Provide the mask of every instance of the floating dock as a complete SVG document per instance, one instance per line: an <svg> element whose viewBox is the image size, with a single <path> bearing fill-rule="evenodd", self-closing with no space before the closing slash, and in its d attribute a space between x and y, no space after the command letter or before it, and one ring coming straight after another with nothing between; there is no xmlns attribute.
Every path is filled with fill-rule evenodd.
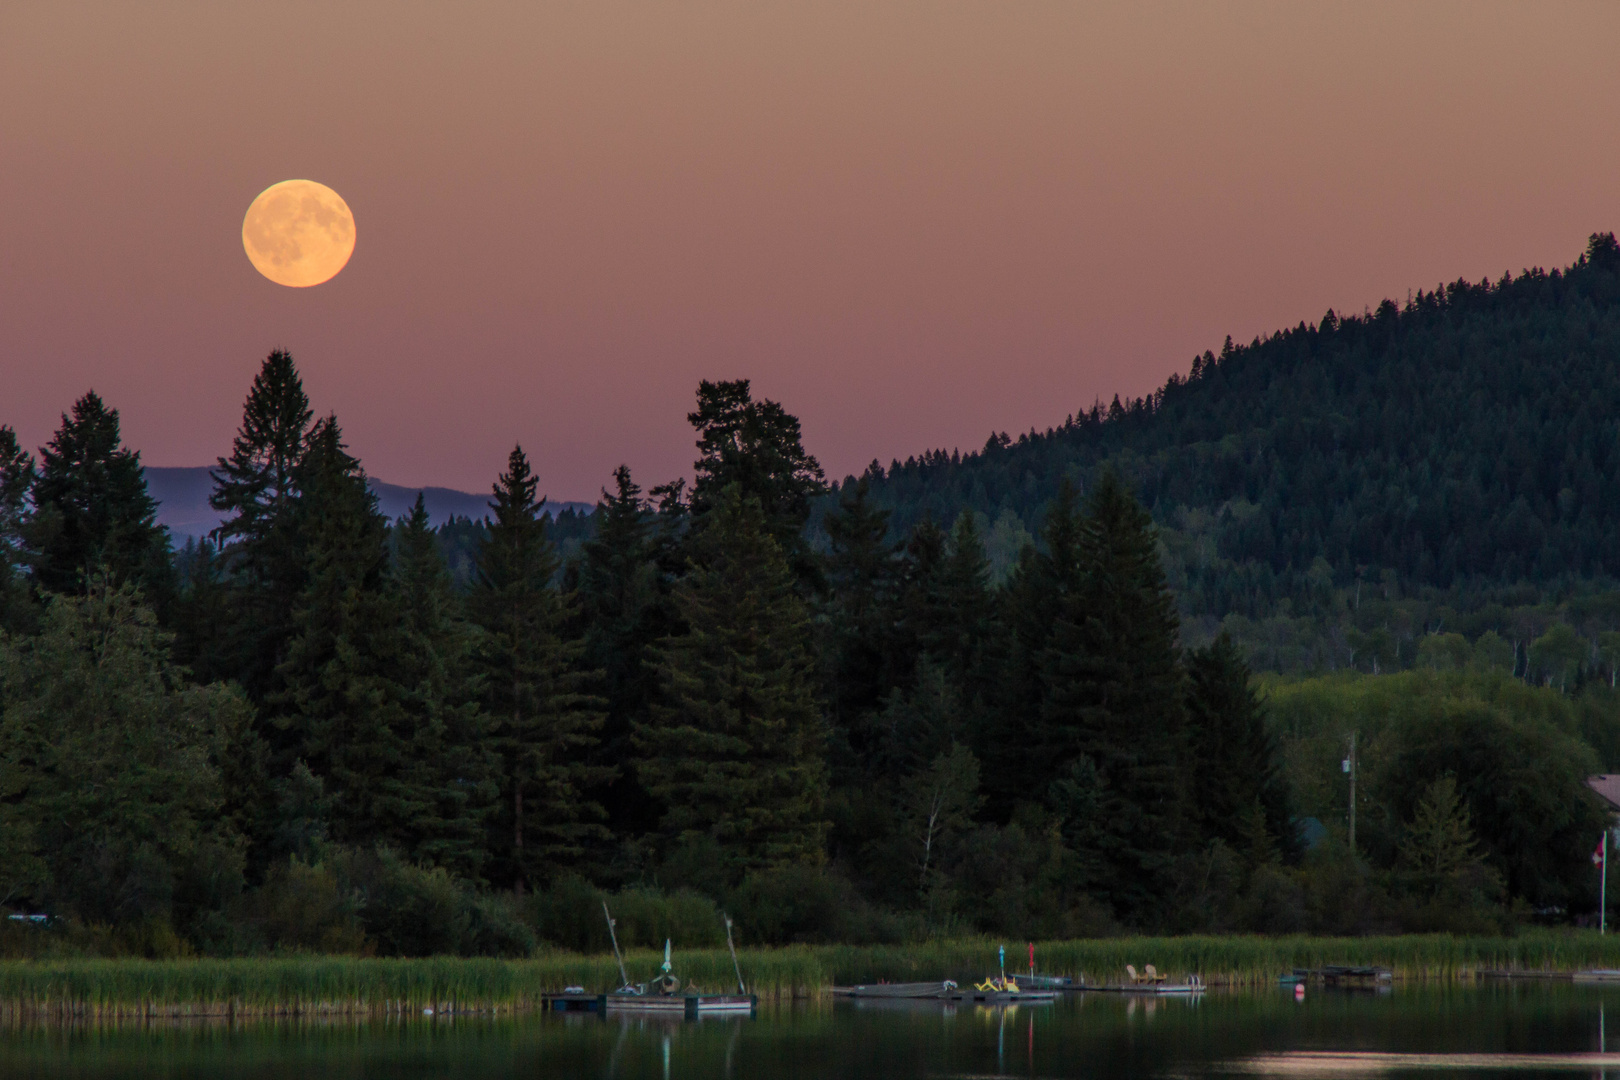
<svg viewBox="0 0 1620 1080"><path fill-rule="evenodd" d="M667 1016L673 1018L695 1019L701 1016L720 1015L750 1015L757 1009L757 996L737 994L725 995L593 994L573 992L544 995L547 1010L556 1011Z"/></svg>
<svg viewBox="0 0 1620 1080"><path fill-rule="evenodd" d="M835 996L872 999L931 999L950 1000L958 991L957 983L949 980L930 982L862 984L848 987L833 987L830 992Z"/></svg>
<svg viewBox="0 0 1620 1080"><path fill-rule="evenodd" d="M1575 983L1620 983L1620 969L1589 969L1575 972L1572 977Z"/></svg>
<svg viewBox="0 0 1620 1080"><path fill-rule="evenodd" d="M866 1000L894 1000L992 1003L996 1004L1027 1003L1042 1003L1056 1001L1062 992L1056 989L983 990L970 987L963 988L950 979L936 982L890 983L868 984L832 988L831 993L835 996Z"/></svg>
<svg viewBox="0 0 1620 1080"><path fill-rule="evenodd" d="M692 1019L709 1015L751 1015L757 1007L757 997L753 995L667 995L605 994L603 1007L606 1013L671 1016Z"/></svg>
<svg viewBox="0 0 1620 1080"><path fill-rule="evenodd" d="M1098 992L1154 996L1178 995L1183 996L1202 994L1206 989L1202 981L1191 981L1180 983L1158 982L1145 982L1114 984L1086 984L1073 987L1074 992Z"/></svg>
<svg viewBox="0 0 1620 1080"><path fill-rule="evenodd" d="M1291 982L1312 982L1333 985L1364 985L1392 982L1393 972L1387 968L1368 966L1329 965L1313 969L1294 969Z"/></svg>

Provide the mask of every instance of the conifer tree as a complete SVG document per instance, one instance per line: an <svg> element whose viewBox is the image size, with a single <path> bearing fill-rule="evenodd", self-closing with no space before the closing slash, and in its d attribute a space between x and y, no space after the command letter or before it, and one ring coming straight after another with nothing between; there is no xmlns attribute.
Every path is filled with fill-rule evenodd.
<svg viewBox="0 0 1620 1080"><path fill-rule="evenodd" d="M1104 472L1091 493L1075 544L1077 588L1063 595L1049 644L1038 659L1044 694L1039 724L1028 748L1026 775L1033 791L1045 791L1081 758L1094 765L1103 794L1096 857L1105 869L1100 879L1087 884L1123 918L1151 924L1167 895L1168 875L1182 837L1181 802L1178 782L1185 734L1182 682L1177 650L1178 617L1159 561L1151 518L1112 472Z"/></svg>
<svg viewBox="0 0 1620 1080"><path fill-rule="evenodd" d="M294 635L277 673L279 687L269 699L288 738L281 762L283 773L302 760L322 782L335 807L331 833L335 840L367 846L383 843L413 854L422 821L431 815L436 793L420 759L426 723L401 678L409 644L400 603L389 587L387 529L358 462L346 453L336 421L329 417L315 424L297 479L301 489L298 527L308 539L309 576L293 613Z"/></svg>
<svg viewBox="0 0 1620 1080"><path fill-rule="evenodd" d="M243 408L243 418L229 457L219 459L209 505L227 515L215 534L237 617L211 632L224 641L214 646L227 654L232 673L257 701L271 689L275 665L283 658L292 630L293 609L306 583L307 559L298 514L303 459L308 449L313 414L291 355L278 349L267 357L254 379Z"/></svg>
<svg viewBox="0 0 1620 1080"><path fill-rule="evenodd" d="M613 768L613 777L601 791L600 801L608 810L610 832L624 839L643 834L653 826L650 804L632 769L619 767L631 759L632 722L645 714L656 691L656 680L647 662L649 646L667 632L672 618L654 547L654 519L626 465L614 471L614 491L605 491L597 510L595 534L584 543L578 569L580 617L585 629L584 663L588 669L601 671L605 716L599 742L591 755L597 766Z"/></svg>
<svg viewBox="0 0 1620 1080"><path fill-rule="evenodd" d="M479 686L473 671L473 634L461 618L449 575L420 492L410 513L398 524L393 577L398 596L404 640L393 677L404 686L406 707L417 717L410 756L433 795L413 827L410 848L418 857L468 878L477 879L486 859L486 822L498 799L497 760L486 739L488 720L477 697Z"/></svg>
<svg viewBox="0 0 1620 1080"><path fill-rule="evenodd" d="M1275 738L1267 728L1263 706L1252 688L1250 670L1229 636L1223 632L1211 645L1189 653L1187 667L1188 766L1183 781L1186 788L1199 793L1190 808L1200 838L1224 840L1234 850L1252 849L1256 823L1263 828L1280 855L1292 860L1298 853L1290 795L1281 773L1281 762ZM1251 825L1246 818L1257 804L1261 811L1259 820Z"/></svg>
<svg viewBox="0 0 1620 1080"><path fill-rule="evenodd" d="M736 870L821 861L823 853L825 781L822 722L816 705L807 611L795 592L794 577L757 501L735 485L713 504L710 520L693 541L691 570L675 587L675 601L687 628L655 649L655 665L665 694L649 721L636 727L637 775L663 806L663 832L671 843L707 840L718 843Z"/></svg>
<svg viewBox="0 0 1620 1080"><path fill-rule="evenodd" d="M898 574L895 620L890 633L885 678L890 686L909 686L926 647L938 635L940 610L939 599L941 576L948 557L949 538L930 515L925 515L912 529L901 552Z"/></svg>
<svg viewBox="0 0 1620 1080"><path fill-rule="evenodd" d="M24 575L29 559L25 536L28 523L30 494L36 475L33 456L20 447L13 428L0 425L0 631L16 632L28 626L32 612Z"/></svg>
<svg viewBox="0 0 1620 1080"><path fill-rule="evenodd" d="M825 516L821 524L827 535L826 577L830 587L826 644L829 721L834 740L851 768L859 763L870 764L876 732L871 722L872 714L882 706L887 680L900 578L899 544L888 539L888 512L870 504L868 480L864 477L844 487L835 510Z"/></svg>
<svg viewBox="0 0 1620 1080"><path fill-rule="evenodd" d="M975 516L971 511L963 511L951 532L948 553L939 570L937 591L939 614L923 637L924 650L956 674L968 696L983 692L985 651L994 633L994 618L988 559Z"/></svg>
<svg viewBox="0 0 1620 1080"><path fill-rule="evenodd" d="M174 632L176 659L184 664L199 682L235 680L241 672L239 655L233 645L235 635L247 620L235 602L240 595L226 576L225 565L214 542L206 538L189 538L175 558L176 593L171 608L169 627Z"/></svg>
<svg viewBox="0 0 1620 1080"><path fill-rule="evenodd" d="M92 390L77 401L48 445L42 449L38 476L32 488L33 510L29 532L35 558L34 578L40 588L55 593L84 593L93 579L105 574L112 583L132 582L142 587L154 603L162 604L169 588L167 531L156 523L156 504L147 491L138 453L122 446L118 411L109 409Z"/></svg>
<svg viewBox="0 0 1620 1080"><path fill-rule="evenodd" d="M820 463L802 447L799 421L772 400L753 401L748 379L734 381L700 382L697 409L687 417L699 434L699 454L689 506L699 528L729 487L736 484L743 495L758 501L768 532L775 539L801 583L817 584L820 570L803 534L813 500L826 490Z"/></svg>
<svg viewBox="0 0 1620 1080"><path fill-rule="evenodd" d="M469 602L472 619L484 630L478 656L492 741L500 759L501 808L491 819L492 875L520 891L530 882L546 879L559 864L578 858L591 837L602 835L602 809L588 798L589 790L606 777L587 759L601 725L600 700L588 694L591 673L583 667L583 640L568 635L569 603L557 588L558 557L547 537L536 480L521 447L515 447L494 488L493 519L479 555L477 581Z"/></svg>
<svg viewBox="0 0 1620 1080"><path fill-rule="evenodd" d="M1048 782L1067 771L1068 763L1046 757L1042 667L1062 605L1080 589L1080 516L1076 489L1065 479L1047 510L1041 536L1044 550L1026 546L1001 593L1002 623L1006 628L1005 645L999 658L998 706L982 723L978 741L986 788L1005 813L1016 800L1039 796Z"/></svg>

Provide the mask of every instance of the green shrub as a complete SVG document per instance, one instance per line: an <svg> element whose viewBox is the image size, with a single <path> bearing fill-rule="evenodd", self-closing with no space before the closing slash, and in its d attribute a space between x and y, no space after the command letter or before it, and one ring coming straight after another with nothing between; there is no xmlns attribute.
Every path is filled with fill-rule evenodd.
<svg viewBox="0 0 1620 1080"><path fill-rule="evenodd" d="M802 942L862 944L899 941L903 935L900 920L866 902L846 879L835 873L818 868L795 864L749 874L730 898L740 933L749 944L782 944Z"/></svg>
<svg viewBox="0 0 1620 1080"><path fill-rule="evenodd" d="M670 894L647 888L630 888L611 895L571 875L558 879L550 889L534 894L527 907L540 940L576 951L596 954L610 950L610 938L603 910L604 901L615 919L619 946L625 950L636 948L661 949L666 939L683 948L713 948L725 945L723 918L713 900L685 888Z"/></svg>

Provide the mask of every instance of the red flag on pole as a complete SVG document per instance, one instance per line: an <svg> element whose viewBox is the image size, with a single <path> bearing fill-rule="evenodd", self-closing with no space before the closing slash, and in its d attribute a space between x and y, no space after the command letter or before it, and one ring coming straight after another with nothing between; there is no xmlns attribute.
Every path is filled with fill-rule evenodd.
<svg viewBox="0 0 1620 1080"><path fill-rule="evenodd" d="M1594 865L1600 866L1604 864L1606 856L1605 837L1600 839L1599 844L1592 854L1592 861Z"/></svg>

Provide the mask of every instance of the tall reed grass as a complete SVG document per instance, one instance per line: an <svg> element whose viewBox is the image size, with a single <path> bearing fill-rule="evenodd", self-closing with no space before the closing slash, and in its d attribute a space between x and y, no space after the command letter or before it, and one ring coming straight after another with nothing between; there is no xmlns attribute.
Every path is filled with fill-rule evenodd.
<svg viewBox="0 0 1620 1080"><path fill-rule="evenodd" d="M116 1017L146 1015L285 1015L414 1013L423 1010L515 1011L538 1007L546 993L577 985L598 993L620 984L613 956L553 952L518 961L455 958L397 959L303 956L252 959L11 961L0 964L0 1016ZM1116 938L1037 943L1037 967L1042 973L1071 975L1092 982L1118 982L1127 964L1152 964L1170 976L1196 972L1211 984L1258 985L1294 968L1341 964L1384 966L1401 979L1456 979L1491 970L1558 971L1620 966L1620 939L1590 932L1546 932L1499 938L1459 938L1443 935L1367 938L1255 937ZM997 969L998 940L979 938L887 946L801 946L739 951L746 988L766 999L817 996L835 985L863 982L978 978ZM675 973L703 992L735 990L732 961L725 949L675 950ZM662 953L635 949L624 958L631 981L647 981L657 974ZM1027 970L1026 944L1006 941L1009 972Z"/></svg>

